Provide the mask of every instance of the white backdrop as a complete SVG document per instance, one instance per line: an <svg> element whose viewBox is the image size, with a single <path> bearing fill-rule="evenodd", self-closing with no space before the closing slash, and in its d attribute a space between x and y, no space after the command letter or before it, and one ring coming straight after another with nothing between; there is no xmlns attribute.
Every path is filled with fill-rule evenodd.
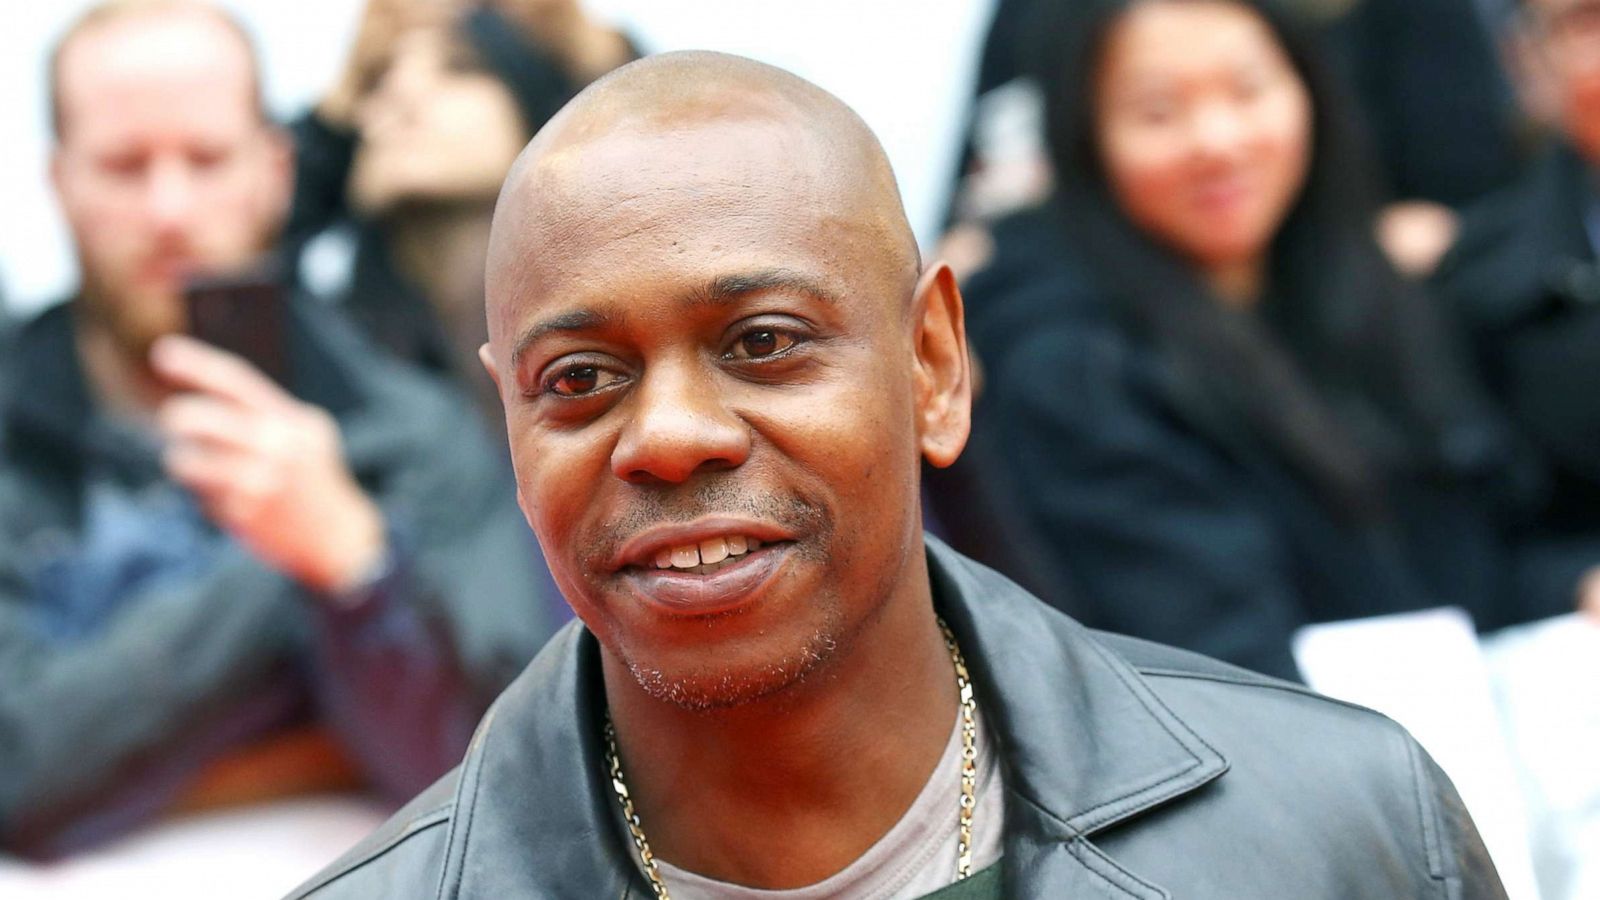
<svg viewBox="0 0 1600 900"><path fill-rule="evenodd" d="M954 170L958 131L970 93L976 57L994 0L588 0L591 10L626 27L646 50L705 48L736 52L782 66L822 85L851 104L877 132L894 164L913 226L925 247L935 238ZM73 266L69 246L45 177L49 140L44 93L45 58L56 35L90 0L58 0L46 3L7 2L0 42L0 111L5 139L0 145L0 290L13 313L34 310L73 289ZM334 78L354 29L363 0L223 0L251 27L263 52L268 98L275 112L284 118L304 108Z"/></svg>

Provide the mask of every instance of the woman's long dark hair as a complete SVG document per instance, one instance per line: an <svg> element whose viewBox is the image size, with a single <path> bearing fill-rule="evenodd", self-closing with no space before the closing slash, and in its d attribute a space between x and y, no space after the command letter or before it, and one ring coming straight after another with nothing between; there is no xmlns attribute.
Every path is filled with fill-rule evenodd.
<svg viewBox="0 0 1600 900"><path fill-rule="evenodd" d="M1351 518L1364 519L1383 512L1384 474L1399 468L1426 471L1494 466L1480 403L1427 299L1397 276L1372 236L1378 201L1350 102L1321 64L1312 38L1294 19L1262 0L1219 0L1252 9L1267 24L1309 93L1313 117L1311 157L1306 182L1271 245L1267 286L1258 315L1239 315L1217 301L1193 267L1151 239L1128 219L1110 191L1096 140L1095 84L1108 33L1119 18L1141 3L1197 0L1043 0L1032 34L1036 43L1023 61L1044 91L1048 139L1057 176L1056 208L1094 280L1110 292L1127 324L1144 331L1175 363L1182 389L1242 432L1256 435L1312 483L1320 497Z"/></svg>

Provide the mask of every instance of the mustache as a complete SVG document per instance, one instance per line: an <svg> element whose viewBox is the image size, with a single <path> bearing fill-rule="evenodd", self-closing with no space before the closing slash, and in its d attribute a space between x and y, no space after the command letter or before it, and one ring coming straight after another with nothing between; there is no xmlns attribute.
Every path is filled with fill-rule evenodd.
<svg viewBox="0 0 1600 900"><path fill-rule="evenodd" d="M142 254L142 260L148 263L157 263L172 260L186 261L196 259L199 255L199 248L196 241L187 235L170 233L163 233L153 238Z"/></svg>
<svg viewBox="0 0 1600 900"><path fill-rule="evenodd" d="M594 558L609 559L631 538L648 528L664 524L683 523L710 516L735 515L774 523L798 535L816 535L831 532L831 519L821 505L799 495L784 495L748 489L725 483L703 483L685 491L639 492L617 516L602 527L593 546Z"/></svg>

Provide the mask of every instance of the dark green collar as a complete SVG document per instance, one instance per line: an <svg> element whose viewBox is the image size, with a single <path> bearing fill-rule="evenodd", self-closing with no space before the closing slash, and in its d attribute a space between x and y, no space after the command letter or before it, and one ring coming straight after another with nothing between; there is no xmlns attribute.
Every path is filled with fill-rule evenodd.
<svg viewBox="0 0 1600 900"><path fill-rule="evenodd" d="M999 900L1003 898L1001 873L1002 865L997 862L971 875L966 879L955 883L925 896L924 900Z"/></svg>

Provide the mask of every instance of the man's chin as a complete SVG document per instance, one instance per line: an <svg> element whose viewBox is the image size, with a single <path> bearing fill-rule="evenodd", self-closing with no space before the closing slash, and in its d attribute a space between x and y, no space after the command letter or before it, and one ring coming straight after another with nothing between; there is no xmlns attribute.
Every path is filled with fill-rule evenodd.
<svg viewBox="0 0 1600 900"><path fill-rule="evenodd" d="M827 631L816 631L798 648L769 662L716 669L699 669L689 672L673 672L632 659L624 660L635 681L645 693L658 700L695 712L712 712L780 698L825 667L838 651L840 641Z"/></svg>
<svg viewBox="0 0 1600 900"><path fill-rule="evenodd" d="M101 326L128 359L146 360L153 344L162 337L187 330L187 323L181 297L163 291L152 291L111 299L102 294L85 296L87 312Z"/></svg>

